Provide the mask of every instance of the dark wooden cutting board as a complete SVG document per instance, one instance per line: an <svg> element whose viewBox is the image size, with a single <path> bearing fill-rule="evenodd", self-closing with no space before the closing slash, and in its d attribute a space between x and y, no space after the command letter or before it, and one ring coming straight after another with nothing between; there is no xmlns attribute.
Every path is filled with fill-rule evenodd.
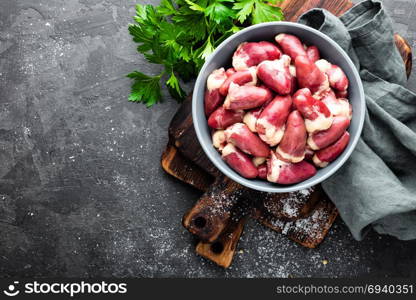
<svg viewBox="0 0 416 300"><path fill-rule="evenodd" d="M196 248L198 254L211 260L223 267L227 267L231 264L239 238L243 231L244 225L249 216L253 217L266 226L276 231L284 234L296 242L306 247L313 248L321 243L339 213L323 192L319 185L304 193L269 194L250 190L234 182L220 173L217 169L209 160L203 151L197 139L193 126L191 112L190 96L181 106L169 125L169 142L162 156L161 164L164 170L171 175L205 193L188 212L184 215L183 224L189 231L199 237L200 241ZM342 0L285 0L281 5L287 21L296 21L298 17L309 9L317 7L324 8L339 16L354 5L350 1ZM402 37L395 35L396 44L405 62L407 74L409 77L412 64L411 48Z"/></svg>

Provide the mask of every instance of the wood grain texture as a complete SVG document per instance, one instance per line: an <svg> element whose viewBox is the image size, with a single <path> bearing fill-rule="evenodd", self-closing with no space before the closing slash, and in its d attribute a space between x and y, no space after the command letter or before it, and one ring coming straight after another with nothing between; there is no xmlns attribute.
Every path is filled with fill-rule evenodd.
<svg viewBox="0 0 416 300"><path fill-rule="evenodd" d="M264 225L275 231L279 232L288 236L289 238L303 246L309 248L315 248L322 242L332 225L338 215L338 211L331 201L330 201L325 197L320 199L313 211L310 215L304 218L292 221L285 220L277 218L261 208L255 208L254 218Z"/></svg>
<svg viewBox="0 0 416 300"><path fill-rule="evenodd" d="M244 214L243 210L247 205L243 196L247 194L248 189L241 186L223 175L220 175L205 193L189 211L184 216L182 222L185 228L202 240L211 243L215 241L229 224L230 220L233 216L240 216Z"/></svg>
<svg viewBox="0 0 416 300"><path fill-rule="evenodd" d="M199 190L204 191L208 189L210 185L214 182L214 178L206 172L186 158L178 151L176 147L169 143L164 151L162 155L161 162L162 167L167 173L180 180L190 185Z"/></svg>
<svg viewBox="0 0 416 300"><path fill-rule="evenodd" d="M239 240L244 228L244 226L248 218L244 217L238 221L234 221L226 228L215 242L209 243L201 241L197 244L196 248L196 252L200 255L212 261L223 268L227 268L231 265L236 249Z"/></svg>
<svg viewBox="0 0 416 300"><path fill-rule="evenodd" d="M406 74L408 78L410 77L412 69L412 49L408 42L403 37L398 34L395 34L394 37L396 45L404 61L406 70Z"/></svg>
<svg viewBox="0 0 416 300"><path fill-rule="evenodd" d="M304 13L309 10L313 8L322 8L326 9L332 13L337 16L341 15L353 6L352 2L344 0L311 0L307 1L297 0L287 0L282 2L280 6L282 9L286 20L294 22Z"/></svg>
<svg viewBox="0 0 416 300"><path fill-rule="evenodd" d="M221 175L219 171L207 157L199 143L195 132L191 113L192 105L192 94L185 99L185 100L176 113L171 122L168 129L170 141L173 141L175 147L186 157L198 166L213 176Z"/></svg>
<svg viewBox="0 0 416 300"><path fill-rule="evenodd" d="M277 218L284 220L295 220L306 217L311 214L317 204L323 196L323 189L318 185L301 191L289 193L273 193L252 192L257 194L252 196L260 200L257 202L270 214Z"/></svg>

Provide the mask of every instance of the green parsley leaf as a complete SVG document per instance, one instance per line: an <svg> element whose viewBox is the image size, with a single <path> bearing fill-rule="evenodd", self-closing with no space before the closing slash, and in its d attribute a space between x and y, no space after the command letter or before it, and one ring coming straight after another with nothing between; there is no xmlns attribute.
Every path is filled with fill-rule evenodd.
<svg viewBox="0 0 416 300"><path fill-rule="evenodd" d="M186 36L186 32L181 27L175 26L171 23L167 22L162 22L160 25L160 40L163 44L165 46L171 51L172 57L174 57L188 61L190 60L190 56L189 49L183 45L179 43L181 36Z"/></svg>
<svg viewBox="0 0 416 300"><path fill-rule="evenodd" d="M162 0L157 8L158 15L159 14L167 16L174 15L176 11L175 7L173 5L171 0Z"/></svg>
<svg viewBox="0 0 416 300"><path fill-rule="evenodd" d="M196 11L205 12L205 8L204 8L193 2L189 0L185 0L186 3L188 4L190 9Z"/></svg>
<svg viewBox="0 0 416 300"><path fill-rule="evenodd" d="M234 17L235 19L235 12L230 8L223 4L219 2L214 2L208 6L205 10L205 15L209 17L209 19L218 24L222 22L227 22L225 21L231 22Z"/></svg>
<svg viewBox="0 0 416 300"><path fill-rule="evenodd" d="M179 61L175 63L174 63L172 67L175 72L180 75L180 78L184 81L186 82L192 79L197 73L196 65L192 63L190 63L183 61Z"/></svg>
<svg viewBox="0 0 416 300"><path fill-rule="evenodd" d="M204 44L198 49L195 51L195 55L199 58L201 58L204 60L209 57L214 50L214 48L211 42L211 38L208 38Z"/></svg>
<svg viewBox="0 0 416 300"><path fill-rule="evenodd" d="M256 1L254 0L242 0L242 1L235 3L233 7L234 10L238 10L237 14L236 15L240 23L243 23L246 19L252 12Z"/></svg>
<svg viewBox="0 0 416 300"><path fill-rule="evenodd" d="M283 18L283 14L280 8L278 7L272 6L262 2L263 1L257 1L254 9L252 15L252 24L257 24L265 22L278 21L282 20Z"/></svg>
<svg viewBox="0 0 416 300"><path fill-rule="evenodd" d="M283 15L280 8L276 6L281 0L162 0L158 6L137 4L134 19L135 23L129 25L128 29L137 45L137 50L151 63L163 66L164 71L156 76L149 76L138 71L133 72L126 76L133 79L132 90L128 100L136 102L141 102L150 107L161 100L160 82L162 78L172 96L179 101L186 97L185 92L182 88L180 82L189 80L195 77L207 58L211 55L215 48L228 37L248 25L264 22L283 20ZM167 74L166 80L163 74Z"/></svg>
<svg viewBox="0 0 416 300"><path fill-rule="evenodd" d="M160 79L162 74L153 77L149 76L137 71L134 71L126 76L134 80L134 84L133 82L131 93L128 100L135 102L143 102L149 107L161 100L160 83Z"/></svg>
<svg viewBox="0 0 416 300"><path fill-rule="evenodd" d="M168 90L172 97L180 101L186 96L185 92L181 87L177 78L174 74L173 72L170 73L170 77L166 82L166 84L168 88Z"/></svg>
<svg viewBox="0 0 416 300"><path fill-rule="evenodd" d="M177 14L172 17L172 21L176 24L174 25L178 27L184 32L186 32L186 36L189 38L188 42L188 46L192 45L196 43L205 39L207 34L207 24L205 21L204 14L200 12L196 12L191 10L189 11L185 9L182 9L177 12Z"/></svg>
<svg viewBox="0 0 416 300"><path fill-rule="evenodd" d="M256 24L264 22L277 21L283 20L283 14L280 7L275 6L279 3L283 1L280 0L238 0L238 2L234 4L233 9L238 10L236 15L240 23L244 23L251 14L251 23Z"/></svg>

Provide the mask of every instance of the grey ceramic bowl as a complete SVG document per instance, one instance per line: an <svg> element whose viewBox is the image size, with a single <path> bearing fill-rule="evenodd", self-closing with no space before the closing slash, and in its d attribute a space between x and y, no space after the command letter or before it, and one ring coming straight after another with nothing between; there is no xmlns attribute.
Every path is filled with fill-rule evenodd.
<svg viewBox="0 0 416 300"><path fill-rule="evenodd" d="M336 172L350 156L358 141L363 127L365 112L365 100L363 88L359 75L351 60L338 44L326 35L312 28L301 24L289 22L271 22L251 26L231 36L222 43L218 47L206 61L198 76L193 93L192 110L193 121L197 136L204 151L209 158L220 171L233 180L249 188L261 191L277 193L297 191L320 183ZM349 130L350 136L350 143L342 154L325 168L318 170L317 174L305 181L291 185L281 185L261 180L244 178L233 170L222 160L221 156L213 146L210 131L204 111L204 94L207 78L214 69L231 66L231 58L238 45L243 42L250 41L259 41L263 40L274 41L274 37L279 33L287 33L297 35L304 43L316 45L320 51L321 57L341 67L349 79L349 100L353 108L353 115Z"/></svg>

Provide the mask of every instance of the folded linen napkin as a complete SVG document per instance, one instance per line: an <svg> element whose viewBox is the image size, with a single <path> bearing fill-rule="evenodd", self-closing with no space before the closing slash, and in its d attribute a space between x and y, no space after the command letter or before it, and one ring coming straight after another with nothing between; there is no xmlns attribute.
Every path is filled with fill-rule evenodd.
<svg viewBox="0 0 416 300"><path fill-rule="evenodd" d="M407 240L416 239L416 95L404 87L406 76L404 63L394 43L392 23L379 1L366 0L356 5L339 18L322 9L313 9L301 16L299 22L317 29L331 37L349 54L360 73L365 92L367 109L362 137L350 158L340 170L321 185L337 207L341 216L357 240L361 240L371 226L379 233L392 235L400 239Z"/></svg>

